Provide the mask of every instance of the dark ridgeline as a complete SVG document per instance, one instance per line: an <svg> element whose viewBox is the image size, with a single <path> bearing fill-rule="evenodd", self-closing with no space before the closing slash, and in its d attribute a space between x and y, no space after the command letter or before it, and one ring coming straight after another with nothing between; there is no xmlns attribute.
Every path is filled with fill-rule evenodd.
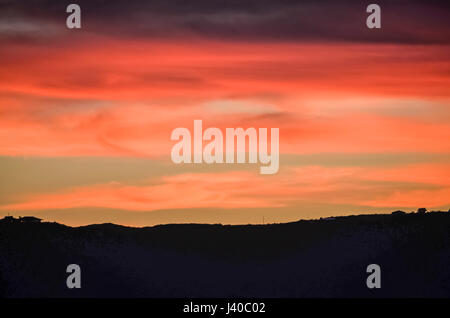
<svg viewBox="0 0 450 318"><path fill-rule="evenodd" d="M39 219L23 219L6 218L0 221L0 295L4 297L301 297L450 297L450 213L419 210L419 214L396 211L390 215L362 215L293 222L284 224L231 226L191 224L166 225L143 228L132 228L109 224L93 225L74 228L55 223L40 223ZM73 263L81 266L82 289L70 289L66 288L66 266ZM366 286L366 266L373 263L381 265L381 289L369 290Z"/></svg>

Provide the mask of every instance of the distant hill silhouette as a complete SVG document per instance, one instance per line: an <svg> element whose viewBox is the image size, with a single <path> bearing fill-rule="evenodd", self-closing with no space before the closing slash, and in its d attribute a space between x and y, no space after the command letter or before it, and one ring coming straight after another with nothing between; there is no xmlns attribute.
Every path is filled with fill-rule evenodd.
<svg viewBox="0 0 450 318"><path fill-rule="evenodd" d="M34 219L26 219L21 222L0 221L0 296L5 297L450 297L450 212L416 213L402 213L398 211L390 215L364 215L300 221L282 224L230 226L223 225L183 224L164 225L142 228L133 228L109 224L92 225L74 228L55 223L38 222ZM373 263L381 265L382 289L370 290L366 287L366 266ZM80 265L82 273L82 289L68 289L66 285L66 266L73 263Z"/></svg>

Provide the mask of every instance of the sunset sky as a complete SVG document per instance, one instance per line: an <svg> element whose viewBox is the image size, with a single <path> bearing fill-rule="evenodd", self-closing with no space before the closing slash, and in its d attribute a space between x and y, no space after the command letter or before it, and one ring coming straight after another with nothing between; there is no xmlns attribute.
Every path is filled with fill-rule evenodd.
<svg viewBox="0 0 450 318"><path fill-rule="evenodd" d="M236 224L282 222L327 216L415 210L420 207L450 209L450 7L445 1L380 1L382 29L366 28L366 6L372 2L350 1L227 0L93 1L0 1L0 215L32 215L70 225L110 222L134 226L188 222ZM204 127L280 128L280 169L276 175L261 175L257 164L173 164L170 157L172 130L178 127L193 129L193 119L202 119ZM66 6L74 2L81 6L82 29L66 28Z"/></svg>

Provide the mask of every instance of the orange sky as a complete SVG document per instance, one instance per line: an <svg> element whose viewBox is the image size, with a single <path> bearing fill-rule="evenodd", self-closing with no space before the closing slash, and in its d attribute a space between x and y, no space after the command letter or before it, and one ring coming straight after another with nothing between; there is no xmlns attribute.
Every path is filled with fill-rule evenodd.
<svg viewBox="0 0 450 318"><path fill-rule="evenodd" d="M326 41L272 40L248 41L198 37L135 37L104 35L86 28L77 31L61 30L65 40L48 38L38 42L9 38L0 49L0 145L0 214L34 215L72 225L113 221L117 223L139 226L172 222L259 223L262 216L272 222L354 213L389 212L399 208L411 210L423 206L432 209L450 209L450 45L440 43L366 43L354 41ZM202 119L204 127L276 127L280 129L280 171L274 176L260 175L258 167L253 165L175 165L170 161L171 131L179 126L193 129L193 119Z"/></svg>

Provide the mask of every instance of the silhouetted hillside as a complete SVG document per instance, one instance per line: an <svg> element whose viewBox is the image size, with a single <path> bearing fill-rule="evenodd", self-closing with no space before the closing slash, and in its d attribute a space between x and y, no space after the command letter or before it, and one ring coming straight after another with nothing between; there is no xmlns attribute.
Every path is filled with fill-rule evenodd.
<svg viewBox="0 0 450 318"><path fill-rule="evenodd" d="M282 224L234 226L191 224L178 224L139 228L132 228L109 224L93 225L74 228L55 223L44 223L31 219L20 222L0 221L0 295L7 297L305 297L450 297L450 213L435 212L422 214L363 215L304 221ZM382 289L370 290L366 287L366 266L373 263L381 265ZM82 273L82 289L68 289L66 285L66 266L73 263L80 265Z"/></svg>

